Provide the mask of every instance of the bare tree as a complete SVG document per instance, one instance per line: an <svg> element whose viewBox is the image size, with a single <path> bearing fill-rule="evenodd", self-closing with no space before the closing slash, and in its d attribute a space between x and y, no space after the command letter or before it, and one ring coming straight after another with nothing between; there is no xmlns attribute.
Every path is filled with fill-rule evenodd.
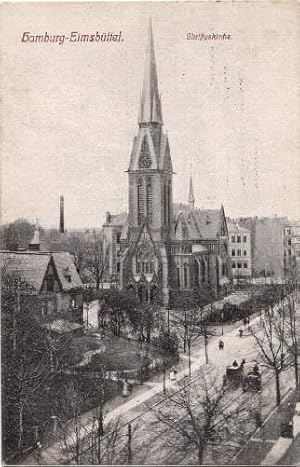
<svg viewBox="0 0 300 467"><path fill-rule="evenodd" d="M86 241L85 263L85 267L91 274L96 284L96 289L99 289L102 280L107 266L108 256L107 252L104 251L103 238L101 234L97 234L94 230L93 236Z"/></svg>
<svg viewBox="0 0 300 467"><path fill-rule="evenodd" d="M178 334L181 338L183 342L183 348L184 354L188 349L189 375L191 375L191 352L193 343L197 341L204 334L205 340L206 363L208 363L207 344L207 337L206 326L202 327L202 321L200 312L198 309L194 309L188 310L184 309L184 311L177 311L173 314L171 322L175 327Z"/></svg>
<svg viewBox="0 0 300 467"><path fill-rule="evenodd" d="M283 308L281 310L282 318L278 320L278 311L276 305L274 304L265 309L264 314L261 318L260 322L260 326L256 329L251 328L251 333L254 338L258 348L261 361L262 361L263 365L271 369L275 376L276 400L277 405L279 405L281 401L280 378L281 373L291 364L287 360L285 352L285 345L284 345L286 333L286 326Z"/></svg>
<svg viewBox="0 0 300 467"><path fill-rule="evenodd" d="M169 457L171 461L178 456L182 456L176 459L176 463L181 462L192 452L197 453L197 463L202 465L208 445L213 445L228 441L229 434L234 432L234 428L237 420L246 409L244 402L240 402L229 397L230 391L223 385L218 384L215 376L210 377L202 373L198 379L190 384L182 383L178 383L178 389L169 395L168 399L168 403L161 406L157 406L152 409L155 413L155 420L152 428L157 430L161 437L165 437L167 446L171 449L173 459Z"/></svg>

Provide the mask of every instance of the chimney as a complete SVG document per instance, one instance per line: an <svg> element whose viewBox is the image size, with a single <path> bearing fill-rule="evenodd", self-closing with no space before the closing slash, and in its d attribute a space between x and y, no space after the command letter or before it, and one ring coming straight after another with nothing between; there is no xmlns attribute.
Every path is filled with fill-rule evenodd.
<svg viewBox="0 0 300 467"><path fill-rule="evenodd" d="M64 196L61 195L60 198L60 217L59 228L59 232L60 234L64 234L65 230L64 223Z"/></svg>

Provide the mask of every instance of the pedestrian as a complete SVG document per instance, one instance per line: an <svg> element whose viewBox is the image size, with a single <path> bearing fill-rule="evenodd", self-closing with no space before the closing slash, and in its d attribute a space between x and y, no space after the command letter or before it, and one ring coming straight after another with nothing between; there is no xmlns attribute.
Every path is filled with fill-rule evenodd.
<svg viewBox="0 0 300 467"><path fill-rule="evenodd" d="M243 324L246 325L247 323L247 319L245 317L243 320Z"/></svg>
<svg viewBox="0 0 300 467"><path fill-rule="evenodd" d="M219 349L222 350L224 349L224 342L221 340L219 340Z"/></svg>
<svg viewBox="0 0 300 467"><path fill-rule="evenodd" d="M238 364L236 360L234 360L232 366L234 367L238 367Z"/></svg>
<svg viewBox="0 0 300 467"><path fill-rule="evenodd" d="M241 327L239 330L239 337L242 337L243 333L243 329Z"/></svg>
<svg viewBox="0 0 300 467"><path fill-rule="evenodd" d="M177 372L175 368L173 366L170 370L169 379L172 380L176 380L176 374Z"/></svg>
<svg viewBox="0 0 300 467"><path fill-rule="evenodd" d="M36 446L37 450L36 448L36 456L37 464L39 464L41 460L42 454L42 445L40 441L37 441Z"/></svg>

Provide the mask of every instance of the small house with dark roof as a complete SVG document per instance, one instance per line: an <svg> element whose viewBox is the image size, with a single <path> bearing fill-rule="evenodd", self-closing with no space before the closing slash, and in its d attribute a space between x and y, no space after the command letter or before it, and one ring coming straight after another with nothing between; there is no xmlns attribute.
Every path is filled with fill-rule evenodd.
<svg viewBox="0 0 300 467"><path fill-rule="evenodd" d="M82 324L83 320L83 285L70 254L66 252L55 253L38 251L37 247L38 243L35 238L34 248L26 251L0 251L0 262L1 268L7 273L19 276L21 280L29 284L41 300L41 319L46 321L60 318Z"/></svg>
<svg viewBox="0 0 300 467"><path fill-rule="evenodd" d="M146 51L143 83L140 102L137 133L133 140L128 170L128 214L113 215L108 212L103 226L104 252L107 264L106 279L118 283L121 289L131 289L144 301L151 301L157 289L162 293L164 305L168 305L170 293L174 291L187 291L196 288L210 287L217 292L231 282L231 265L228 250L228 232L223 205L218 209L196 209L195 204L194 188L191 177L189 183L188 204L177 205L173 203L173 167L168 135L163 129L163 121L157 74L152 26L150 21Z"/></svg>

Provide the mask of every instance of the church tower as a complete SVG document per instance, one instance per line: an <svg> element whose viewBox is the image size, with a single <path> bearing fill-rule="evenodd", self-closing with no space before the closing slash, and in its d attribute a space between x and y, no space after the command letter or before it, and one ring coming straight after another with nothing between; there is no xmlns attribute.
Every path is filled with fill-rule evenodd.
<svg viewBox="0 0 300 467"><path fill-rule="evenodd" d="M153 37L152 24L150 19L149 26L145 62L144 78L141 96L138 123L138 133L134 140L128 172L129 178L129 217L128 222L134 229L146 224L155 242L165 242L169 237L173 213L172 208L172 176L173 172L168 137L163 132L163 122L160 97L159 93Z"/></svg>

